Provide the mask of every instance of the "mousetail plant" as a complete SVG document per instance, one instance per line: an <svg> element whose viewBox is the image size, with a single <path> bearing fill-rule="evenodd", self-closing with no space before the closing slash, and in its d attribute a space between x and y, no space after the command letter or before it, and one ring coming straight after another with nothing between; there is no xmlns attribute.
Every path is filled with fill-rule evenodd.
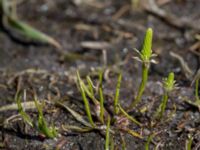
<svg viewBox="0 0 200 150"><path fill-rule="evenodd" d="M130 108L132 108L138 104L141 100L141 98L145 89L146 84L148 79L148 73L150 65L150 63L156 63L155 60L152 59L152 57L156 56L156 55L152 53L152 46L153 30L150 28L148 28L146 32L145 39L144 37L143 47L141 51L141 52L136 49L135 50L139 55L139 57L132 57L135 59L141 62L142 62L142 80L140 84L139 89L136 96L135 100L133 100L130 106Z"/></svg>
<svg viewBox="0 0 200 150"><path fill-rule="evenodd" d="M172 72L170 73L169 73L168 77L164 79L163 84L164 94L162 100L162 101L156 112L155 117L155 118L160 119L163 117L166 107L168 99L168 97L169 93L173 91L176 85L175 82L174 77L174 73Z"/></svg>

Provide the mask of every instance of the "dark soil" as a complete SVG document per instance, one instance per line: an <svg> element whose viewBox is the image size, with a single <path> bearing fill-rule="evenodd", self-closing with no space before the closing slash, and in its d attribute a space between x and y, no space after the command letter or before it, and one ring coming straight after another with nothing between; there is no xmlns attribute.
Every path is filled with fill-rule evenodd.
<svg viewBox="0 0 200 150"><path fill-rule="evenodd" d="M156 133L150 145L150 149L156 148L166 150L184 150L190 134L193 138L192 146L195 150L200 149L200 114L197 108L184 102L185 96L194 101L194 86L190 86L194 76L187 77L185 72L178 59L171 56L170 51L179 54L185 61L194 74L199 68L200 64L200 47L196 46L199 42L195 37L200 31L196 28L184 26L180 27L175 26L168 21L144 8L142 4L145 4L147 0L141 1L141 5L138 9L132 8L129 0L106 0L102 1L98 0L84 1L79 5L78 1L67 0L30 0L19 3L18 10L19 18L45 33L56 39L63 47L62 52L50 46L27 43L21 43L14 40L4 31L0 32L0 107L10 104L15 103L14 99L17 89L26 89L27 93L27 100L33 100L32 93L36 92L39 100L53 101L59 99L66 100L66 104L71 108L84 115L84 106L82 102L81 95L77 89L75 80L76 70L79 69L83 78L90 73L93 80L97 79L95 70L106 65L109 71L108 77L104 79L103 85L107 99L114 95L117 79L117 75L120 70L124 73L120 93L120 102L123 107L127 107L131 102L135 95L141 79L141 64L131 58L136 55L132 48L140 49L145 32L148 27L152 27L154 31L153 48L154 53L158 54L156 60L160 63L151 65L147 87L138 108L149 107L145 113L139 113L136 109L129 113L136 118L143 124L142 128L134 125L129 128L143 135L144 139L141 139L125 134L125 138L127 150L143 150L148 136L154 133ZM37 131L24 124L24 122L20 119L10 121L6 126L0 125L0 149L11 150L31 149L29 150L55 149L60 145L63 150L104 150L105 137L98 132L81 133L73 132L66 132L60 129L63 124L82 126L65 110L54 106L49 103L44 109L45 118L49 123L53 122L60 130L60 135L55 139L43 139ZM174 15L178 21L182 19L199 27L200 21L200 4L199 0L170 0L158 7L169 13ZM162 79L168 75L172 70L175 74L175 78L179 87L171 93L163 120L152 127L153 118L153 114L161 101L163 91L161 85ZM18 114L17 110L0 111L0 124L10 117L14 115ZM88 41L105 42L92 48L82 45ZM38 113L34 110L27 110L28 113L36 122ZM116 149L121 149L121 144L119 138L115 137L115 143ZM79 58L69 58L71 53L79 54ZM107 57L107 65L103 58L103 49ZM158 2L163 2L166 0L158 0ZM122 9L126 10L120 15ZM176 105L176 111L173 110Z"/></svg>

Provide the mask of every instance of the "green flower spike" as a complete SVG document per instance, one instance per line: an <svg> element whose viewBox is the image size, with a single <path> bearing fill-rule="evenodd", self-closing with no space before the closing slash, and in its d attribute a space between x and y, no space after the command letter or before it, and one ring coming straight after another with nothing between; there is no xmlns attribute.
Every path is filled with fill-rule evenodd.
<svg viewBox="0 0 200 150"><path fill-rule="evenodd" d="M169 92L173 90L175 86L174 74L172 71L168 76L168 78L165 78L163 84L164 84L164 88L166 92Z"/></svg>
<svg viewBox="0 0 200 150"><path fill-rule="evenodd" d="M143 45L141 52L139 51L140 50L134 49L139 55L139 57L132 57L135 59L146 64L149 68L149 64L152 63L157 63L156 61L152 59L154 57L158 55L152 53L152 44L153 34L153 30L150 28L148 28L146 32L144 40Z"/></svg>

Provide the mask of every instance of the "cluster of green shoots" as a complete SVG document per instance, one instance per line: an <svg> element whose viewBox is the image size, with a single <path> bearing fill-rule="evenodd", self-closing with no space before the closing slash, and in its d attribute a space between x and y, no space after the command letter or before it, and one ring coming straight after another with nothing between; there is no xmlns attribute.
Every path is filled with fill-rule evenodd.
<svg viewBox="0 0 200 150"><path fill-rule="evenodd" d="M79 72L77 72L77 82L81 93L85 108L85 111L88 118L89 123L89 127L91 130L93 129L102 131L105 130L105 138L106 136L105 149L109 150L112 145L113 140L112 137L114 136L110 136L110 134L114 135L119 134L121 134L121 132L125 132L133 136L138 138L142 138L142 136L136 132L128 128L130 123L131 122L141 127L141 123L127 113L122 107L119 102L119 95L122 76L123 75L119 74L117 83L115 95L113 101L113 107L105 107L105 103L104 99L102 81L103 83L102 71L100 71L99 76L99 86L95 88L94 84L89 76L87 76L87 84L85 84L83 80L81 78ZM94 110L93 116L92 114L93 110ZM96 118L96 121L94 121L94 118Z"/></svg>
<svg viewBox="0 0 200 150"><path fill-rule="evenodd" d="M77 84L81 94L83 101L87 118L86 120L82 115L60 102L56 102L56 104L65 108L75 119L81 123L85 127L80 127L72 125L64 125L61 127L65 130L71 130L81 132L88 132L93 130L97 130L101 132L105 137L105 150L114 149L114 135L120 135L123 149L125 149L126 145L123 137L124 133L127 133L135 137L139 138L143 138L142 135L130 129L129 126L131 122L140 128L143 125L133 117L128 114L129 110L134 108L141 101L148 79L148 75L150 64L155 61L152 58L156 55L152 53L152 44L153 32L151 28L148 28L144 40L143 47L141 51L136 50L140 57L133 57L138 61L142 62L142 80L139 87L136 97L131 103L130 107L126 110L122 108L119 99L122 77L121 72L118 76L116 87L115 95L113 97L112 106L104 105L107 103L103 90L103 71L99 71L99 77L98 84L95 86L90 76L87 76L85 83L81 78L79 73L77 70ZM42 106L35 97L35 105L38 111L38 124L34 126L34 124L30 117L23 109L21 103L21 98L20 94L17 94L16 99L18 106L19 112L26 123L33 127L38 128L39 132L43 134L49 138L53 138L57 136L57 132L54 126L48 127L43 114L42 110ZM164 115L169 95L173 90L175 86L174 73L169 73L168 77L163 81L163 86L164 92L161 104L160 105L155 114L155 118L161 119ZM196 92L196 96L198 99L198 89ZM196 87L198 87L198 80L196 83ZM149 143L151 138L150 137L148 141ZM146 146L148 149L148 144Z"/></svg>
<svg viewBox="0 0 200 150"><path fill-rule="evenodd" d="M105 130L105 140L106 138L105 147L106 150L113 149L113 136L110 135L120 134L123 149L125 149L125 142L123 137L121 136L123 132L130 134L135 137L142 138L144 137L131 129L129 127L130 122L134 123L140 127L143 125L133 117L128 114L129 110L134 108L141 101L146 85L148 78L148 73L151 62L156 62L152 58L156 55L152 53L152 43L153 31L149 28L146 33L143 45L141 52L137 50L136 51L139 55L139 57L133 57L138 61L142 62L142 80L139 87L136 97L132 102L130 106L127 110L128 111L124 110L120 104L119 99L120 87L122 78L122 74L119 74L112 106L110 107L105 107L106 101L104 100L103 87L102 85L103 81L103 74L100 70L99 77L99 86L94 86L93 82L88 75L86 79L86 84L81 78L79 72L77 72L77 79L78 87L81 93L83 101L85 107L85 111L89 122L88 122L76 112L75 112L67 106L63 106L80 122L87 127L81 128L73 126L65 126L66 129L77 130L82 132L94 130L98 130L102 131ZM168 78L164 79L163 86L164 92L161 104L156 112L155 117L160 119L162 118L166 108L169 93L173 90L175 86L174 73L170 73Z"/></svg>
<svg viewBox="0 0 200 150"><path fill-rule="evenodd" d="M47 138L55 138L57 136L57 132L55 126L48 127L48 126L43 114L42 104L38 102L37 98L35 96L34 100L36 108L38 112L38 117L37 124L35 124L31 118L24 110L21 103L22 96L21 95L18 91L15 97L17 104L19 113L23 119L25 123L26 123L32 127L36 129L43 135Z"/></svg>

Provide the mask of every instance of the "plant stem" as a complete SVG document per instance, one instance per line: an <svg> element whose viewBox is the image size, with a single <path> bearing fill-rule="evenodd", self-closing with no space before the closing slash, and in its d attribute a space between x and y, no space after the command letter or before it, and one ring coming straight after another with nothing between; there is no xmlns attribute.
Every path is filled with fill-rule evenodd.
<svg viewBox="0 0 200 150"><path fill-rule="evenodd" d="M80 90L84 104L86 113L89 121L93 128L94 127L95 127L94 121L93 121L90 108L89 103L89 102L86 95L88 90L88 94L89 93L92 95L93 98L93 96L89 91L87 87L85 85L83 81L81 80L79 72L77 71L78 84L80 88Z"/></svg>
<svg viewBox="0 0 200 150"><path fill-rule="evenodd" d="M116 116L119 112L118 104L119 102L119 95L121 83L122 77L121 72L118 77L118 82L117 83L115 95L114 102L114 112Z"/></svg>
<svg viewBox="0 0 200 150"><path fill-rule="evenodd" d="M80 86L81 92L85 107L86 113L88 117L89 121L94 128L95 125L93 121L90 109L89 103L84 90L82 86L82 84L80 84Z"/></svg>
<svg viewBox="0 0 200 150"><path fill-rule="evenodd" d="M102 84L103 80L103 70L99 70L99 89L100 103L100 120L102 123L103 125L104 123L104 104L103 89L103 84L102 86L103 82Z"/></svg>
<svg viewBox="0 0 200 150"><path fill-rule="evenodd" d="M141 100L141 98L145 89L146 84L148 79L148 76L149 64L147 64L144 62L143 61L142 70L142 80L140 84L137 96L135 100L131 103L130 108L132 108L136 106Z"/></svg>
<svg viewBox="0 0 200 150"><path fill-rule="evenodd" d="M119 105L118 106L119 108L123 115L124 115L130 120L136 124L140 126L141 126L141 123L131 116Z"/></svg>
<svg viewBox="0 0 200 150"><path fill-rule="evenodd" d="M145 150L149 150L150 148L150 144L154 136L154 134L150 135L147 139L147 142L145 144Z"/></svg>
<svg viewBox="0 0 200 150"><path fill-rule="evenodd" d="M100 100L100 120L104 125L104 100L102 87L99 88Z"/></svg>
<svg viewBox="0 0 200 150"><path fill-rule="evenodd" d="M163 96L161 106L161 110L159 116L159 118L162 118L165 111L168 99L168 92L165 92Z"/></svg>
<svg viewBox="0 0 200 150"><path fill-rule="evenodd" d="M110 127L110 117L108 117L107 125L106 132L106 137L105 146L105 150L109 150L110 138L110 131L109 133Z"/></svg>

